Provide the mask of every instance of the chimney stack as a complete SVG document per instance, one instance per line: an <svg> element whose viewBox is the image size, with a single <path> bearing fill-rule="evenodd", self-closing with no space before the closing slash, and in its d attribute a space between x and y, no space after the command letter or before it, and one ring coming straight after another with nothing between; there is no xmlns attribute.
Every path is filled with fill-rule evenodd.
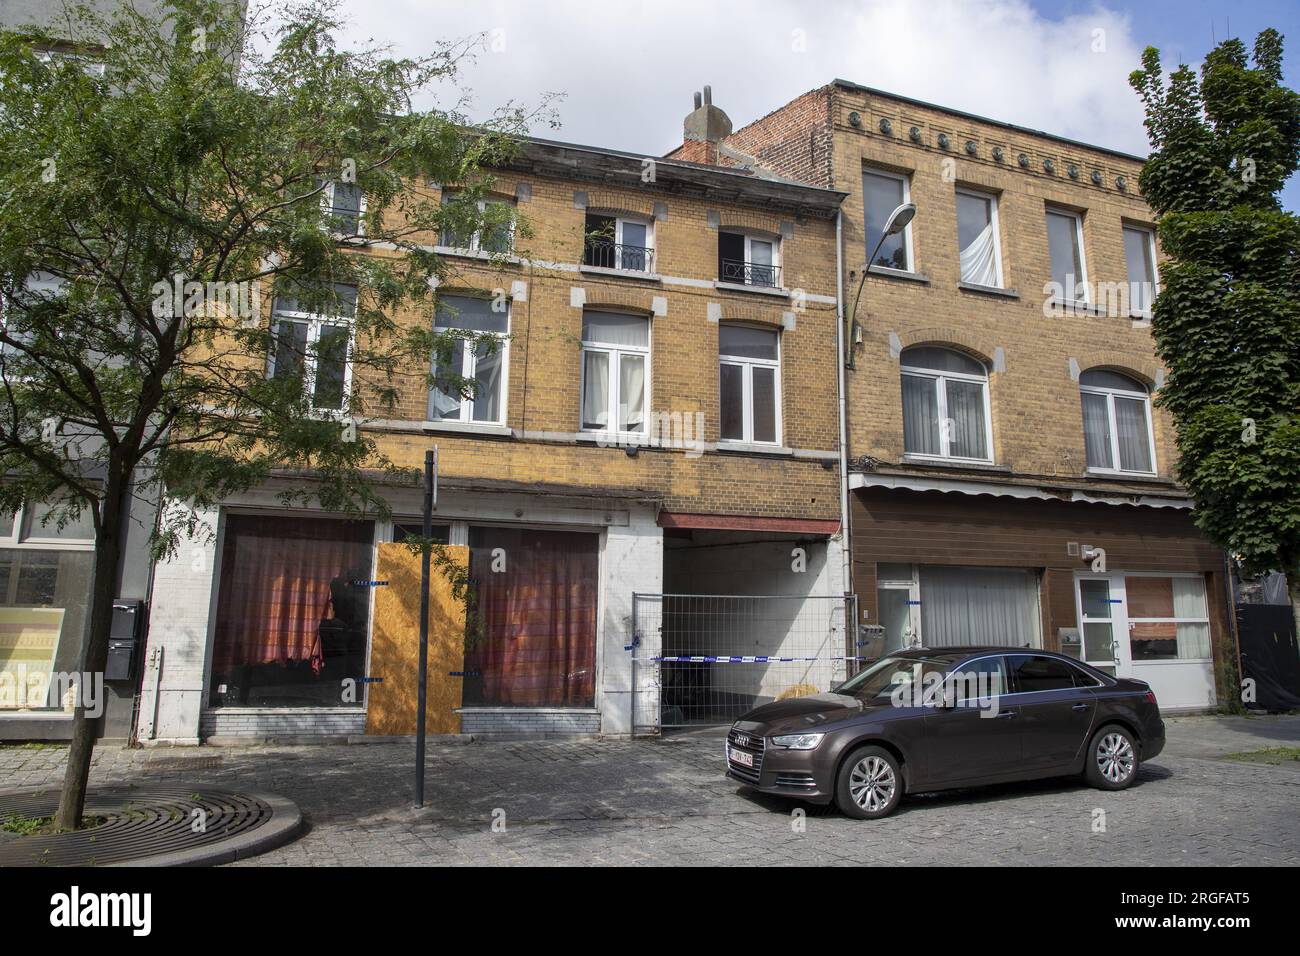
<svg viewBox="0 0 1300 956"><path fill-rule="evenodd" d="M694 96L695 109L684 119L684 140L689 141L700 141L715 145L731 133L733 129L731 121L725 112L712 105L711 85L704 85L702 93L696 92Z"/></svg>

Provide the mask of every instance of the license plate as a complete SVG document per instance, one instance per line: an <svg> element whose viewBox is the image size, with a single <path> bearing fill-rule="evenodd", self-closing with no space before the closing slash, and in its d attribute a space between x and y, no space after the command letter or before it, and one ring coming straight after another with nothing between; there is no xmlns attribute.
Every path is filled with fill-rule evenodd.
<svg viewBox="0 0 1300 956"><path fill-rule="evenodd" d="M729 748L728 756L730 760L746 767L753 768L753 755L739 750Z"/></svg>

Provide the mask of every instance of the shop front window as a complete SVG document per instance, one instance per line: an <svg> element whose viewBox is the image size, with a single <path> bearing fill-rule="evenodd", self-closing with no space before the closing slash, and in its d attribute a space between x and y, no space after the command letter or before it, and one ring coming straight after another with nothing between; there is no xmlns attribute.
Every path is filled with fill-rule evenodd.
<svg viewBox="0 0 1300 956"><path fill-rule="evenodd" d="M86 511L60 528L46 505L34 504L0 518L0 713L31 711L73 712L72 686L64 677L78 672L85 633L93 563L93 525L90 513Z"/></svg>
<svg viewBox="0 0 1300 956"><path fill-rule="evenodd" d="M374 536L373 522L320 518L230 514L225 520L209 702L213 706L294 707L358 707L363 704L362 683L366 659Z"/></svg>
<svg viewBox="0 0 1300 956"><path fill-rule="evenodd" d="M468 615L466 646L466 676L462 698L466 706L594 707L598 572L597 535L584 533L491 527L470 528L470 573L474 596Z"/></svg>

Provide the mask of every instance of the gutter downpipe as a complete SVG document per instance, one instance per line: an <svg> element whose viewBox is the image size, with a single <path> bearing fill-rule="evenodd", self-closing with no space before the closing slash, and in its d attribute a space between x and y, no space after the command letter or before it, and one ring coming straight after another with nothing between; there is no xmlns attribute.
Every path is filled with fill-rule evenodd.
<svg viewBox="0 0 1300 956"><path fill-rule="evenodd" d="M847 435L847 365L846 348L851 346L846 342L845 331L842 210L837 208L836 229L837 336L839 446L841 555L841 573L846 612L850 605L849 597L853 594L852 565L850 546L850 524ZM858 621L846 622L846 640L855 642L847 651L850 655L857 652L851 648L856 644L856 629Z"/></svg>

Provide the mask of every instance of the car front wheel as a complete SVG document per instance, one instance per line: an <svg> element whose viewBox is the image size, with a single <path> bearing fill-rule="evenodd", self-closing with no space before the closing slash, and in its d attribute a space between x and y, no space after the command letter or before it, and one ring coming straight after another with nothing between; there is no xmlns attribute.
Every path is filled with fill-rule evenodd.
<svg viewBox="0 0 1300 956"><path fill-rule="evenodd" d="M836 803L840 810L848 816L860 819L877 819L888 815L898 806L904 791L903 779L898 761L889 751L877 746L864 746L852 752L841 766L836 783Z"/></svg>
<svg viewBox="0 0 1300 956"><path fill-rule="evenodd" d="M1094 736L1090 744L1086 762L1085 777L1092 786L1107 790L1119 790L1130 786L1136 778L1140 762L1138 745L1133 735L1123 727L1116 725L1108 725L1101 728Z"/></svg>

